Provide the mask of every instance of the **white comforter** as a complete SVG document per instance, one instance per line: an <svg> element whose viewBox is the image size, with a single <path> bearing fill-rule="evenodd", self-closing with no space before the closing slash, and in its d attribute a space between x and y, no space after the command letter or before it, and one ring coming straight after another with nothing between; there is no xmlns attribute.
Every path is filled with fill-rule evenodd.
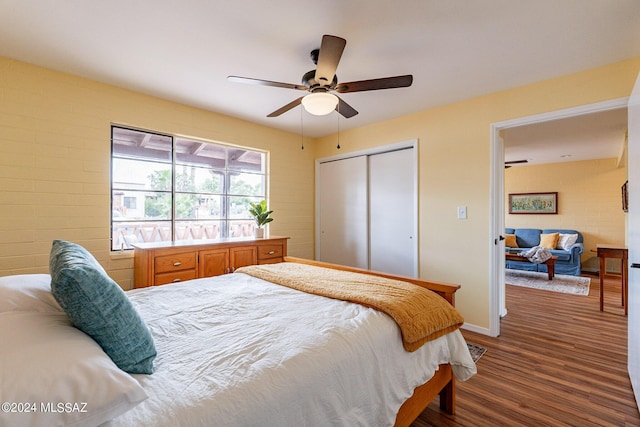
<svg viewBox="0 0 640 427"><path fill-rule="evenodd" d="M412 354L403 349L398 327L386 314L359 305L303 293L242 274L229 275L131 291L127 293L153 333L158 353L152 375L135 375L150 397L134 409L109 422L108 426L350 426L392 426L400 406L412 393L414 388L431 378L440 363L451 362L457 379L465 380L475 374L476 369L461 334L457 331L427 344Z"/></svg>

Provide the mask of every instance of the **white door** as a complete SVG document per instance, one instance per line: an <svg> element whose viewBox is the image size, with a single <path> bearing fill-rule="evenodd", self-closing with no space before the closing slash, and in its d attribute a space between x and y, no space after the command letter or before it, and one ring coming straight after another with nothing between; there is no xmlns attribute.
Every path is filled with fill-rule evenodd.
<svg viewBox="0 0 640 427"><path fill-rule="evenodd" d="M416 218L417 214L416 201L416 178L414 160L414 148L409 148L396 151L378 154L369 156L369 209L370 231L369 241L370 269L390 273L414 277L418 276L417 253Z"/></svg>
<svg viewBox="0 0 640 427"><path fill-rule="evenodd" d="M323 261L361 268L368 269L368 219L367 180L367 156L360 156L324 163L320 163L318 184L319 224L320 241L318 259Z"/></svg>
<svg viewBox="0 0 640 427"><path fill-rule="evenodd" d="M628 273L629 296L628 305L628 369L635 396L636 402L640 402L640 75L639 75L629 101L628 118L628 187L629 197L627 245L629 250L628 254L630 267Z"/></svg>

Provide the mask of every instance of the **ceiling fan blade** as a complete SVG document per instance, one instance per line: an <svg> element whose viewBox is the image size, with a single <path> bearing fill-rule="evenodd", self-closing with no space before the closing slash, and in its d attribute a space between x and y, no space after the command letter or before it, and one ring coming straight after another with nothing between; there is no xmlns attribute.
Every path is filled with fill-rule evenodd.
<svg viewBox="0 0 640 427"><path fill-rule="evenodd" d="M528 163L528 160L524 159L523 160L505 161L504 163L507 165L511 164L515 164Z"/></svg>
<svg viewBox="0 0 640 427"><path fill-rule="evenodd" d="M290 89L304 90L306 91L308 90L307 86L285 83L277 82L265 80L243 77L235 76L228 76L227 80L231 82L238 83L250 84L268 86Z"/></svg>
<svg viewBox="0 0 640 427"><path fill-rule="evenodd" d="M356 110L339 97L338 98L339 102L336 106L335 110L346 118L350 118L358 114L358 111Z"/></svg>
<svg viewBox="0 0 640 427"><path fill-rule="evenodd" d="M324 35L322 39L321 47L319 52L315 76L315 80L322 86L327 86L331 84L333 80L340 60L346 44L346 40L336 36L328 35Z"/></svg>
<svg viewBox="0 0 640 427"><path fill-rule="evenodd" d="M364 91L407 87L411 86L413 79L412 74L392 77L382 78L342 83L338 84L335 90L340 93L344 93Z"/></svg>
<svg viewBox="0 0 640 427"><path fill-rule="evenodd" d="M266 116L269 117L276 117L292 109L301 104L302 97L299 98L276 110L268 115Z"/></svg>

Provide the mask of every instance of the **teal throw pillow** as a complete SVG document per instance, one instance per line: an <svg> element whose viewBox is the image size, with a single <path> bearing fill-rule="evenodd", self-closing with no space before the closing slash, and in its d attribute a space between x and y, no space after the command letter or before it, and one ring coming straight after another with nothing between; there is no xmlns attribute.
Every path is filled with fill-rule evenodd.
<svg viewBox="0 0 640 427"><path fill-rule="evenodd" d="M52 246L49 263L51 278L51 290L55 298L75 326L94 339L119 368L129 373L151 374L153 370L153 361L157 355L153 339L146 325L122 289L111 279L93 256L82 246L62 240L55 240Z"/></svg>

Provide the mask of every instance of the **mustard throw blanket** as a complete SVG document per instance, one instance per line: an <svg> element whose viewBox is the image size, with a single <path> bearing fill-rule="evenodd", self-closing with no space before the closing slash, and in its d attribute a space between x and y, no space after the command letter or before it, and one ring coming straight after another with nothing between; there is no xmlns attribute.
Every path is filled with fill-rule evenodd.
<svg viewBox="0 0 640 427"><path fill-rule="evenodd" d="M248 266L236 269L235 272L247 274L267 281L309 293L356 303L384 312L393 318L400 328L405 350L409 352L415 351L425 343L457 329L464 323L462 316L444 299L432 291L411 283L358 273L349 272L290 262L276 264Z"/></svg>

